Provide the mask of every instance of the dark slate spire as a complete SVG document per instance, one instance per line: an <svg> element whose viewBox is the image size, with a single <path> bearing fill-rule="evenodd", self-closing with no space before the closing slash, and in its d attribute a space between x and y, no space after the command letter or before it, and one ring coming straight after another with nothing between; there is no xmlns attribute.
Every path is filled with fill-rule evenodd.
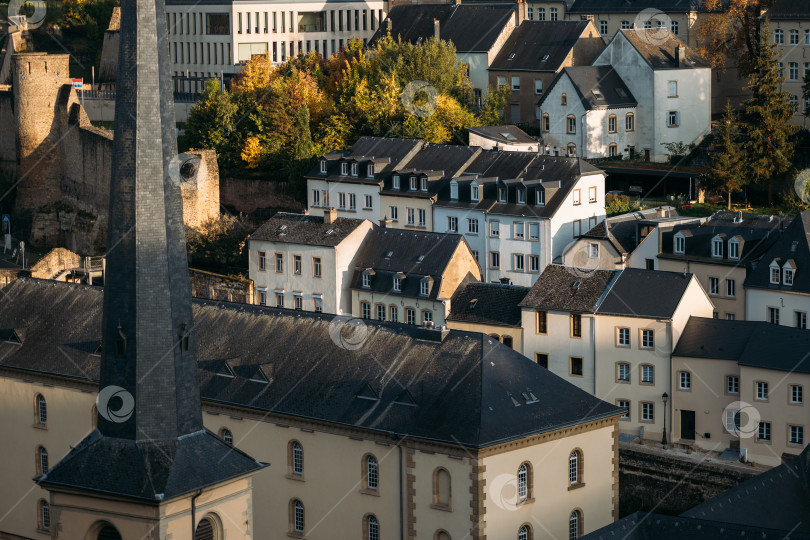
<svg viewBox="0 0 810 540"><path fill-rule="evenodd" d="M169 62L164 0L122 0L114 150L110 192L107 273L104 298L103 351L100 390L113 386L123 388L133 396L135 408L128 421L109 421L100 410L98 424L102 435L136 440L173 438L202 429L201 413L192 328L191 293L188 273L177 160L174 107ZM114 397L108 404L113 413L128 405Z"/></svg>

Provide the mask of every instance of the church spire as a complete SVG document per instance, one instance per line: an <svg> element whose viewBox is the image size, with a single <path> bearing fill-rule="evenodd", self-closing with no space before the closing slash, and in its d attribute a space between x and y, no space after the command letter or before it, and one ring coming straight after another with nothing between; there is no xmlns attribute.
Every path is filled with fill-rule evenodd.
<svg viewBox="0 0 810 540"><path fill-rule="evenodd" d="M136 440L172 438L202 430L196 359L194 353L191 295L188 273L177 160L174 107L168 51L166 19L163 0L122 0L114 150L110 192L107 273L104 294L103 351L100 388L117 387L126 390L134 399L134 410L125 422L112 414L129 404L119 399L106 404L111 410L99 410L98 426L102 435Z"/></svg>

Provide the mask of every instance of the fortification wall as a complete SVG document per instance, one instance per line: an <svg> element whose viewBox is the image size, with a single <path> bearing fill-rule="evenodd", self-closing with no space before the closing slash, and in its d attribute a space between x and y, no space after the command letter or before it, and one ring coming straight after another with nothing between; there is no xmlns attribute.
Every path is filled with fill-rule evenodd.
<svg viewBox="0 0 810 540"><path fill-rule="evenodd" d="M251 304L254 296L254 284L252 280L222 275L195 269L188 269L192 286L192 297L202 298L222 301Z"/></svg>
<svg viewBox="0 0 810 540"><path fill-rule="evenodd" d="M5 128L0 130L0 170L7 171L16 171L17 162L16 149L16 129L11 129ZM0 126L15 126L15 120L13 106L13 94L10 86L0 87Z"/></svg>

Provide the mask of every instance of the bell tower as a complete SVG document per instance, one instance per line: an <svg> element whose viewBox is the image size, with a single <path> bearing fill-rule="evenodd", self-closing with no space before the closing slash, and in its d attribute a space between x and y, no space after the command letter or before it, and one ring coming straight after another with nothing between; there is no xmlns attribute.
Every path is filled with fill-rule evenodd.
<svg viewBox="0 0 810 540"><path fill-rule="evenodd" d="M164 0L121 0L121 37L119 53L114 148L110 194L107 263L102 330L103 338L97 428L46 474L36 480L51 493L52 538L95 540L230 538L252 538L252 475L264 466L203 428L194 340L194 330L183 223L172 88L168 52Z"/></svg>

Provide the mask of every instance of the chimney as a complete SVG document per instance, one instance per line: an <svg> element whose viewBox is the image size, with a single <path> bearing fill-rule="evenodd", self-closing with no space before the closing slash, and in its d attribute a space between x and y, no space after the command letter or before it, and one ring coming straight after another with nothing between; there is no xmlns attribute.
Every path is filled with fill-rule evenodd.
<svg viewBox="0 0 810 540"><path fill-rule="evenodd" d="M324 224L331 224L335 222L337 218L337 210L333 207L324 210Z"/></svg>
<svg viewBox="0 0 810 540"><path fill-rule="evenodd" d="M439 20L434 18L434 36L436 40L440 40L440 22Z"/></svg>
<svg viewBox="0 0 810 540"><path fill-rule="evenodd" d="M391 228L393 221L392 219L386 217L380 221L380 227L383 228Z"/></svg>
<svg viewBox="0 0 810 540"><path fill-rule="evenodd" d="M675 55L676 65L680 68L685 66L686 62L686 46L680 45L676 48Z"/></svg>
<svg viewBox="0 0 810 540"><path fill-rule="evenodd" d="M667 211L663 206L659 206L657 209L657 215L659 218L663 218L667 217Z"/></svg>
<svg viewBox="0 0 810 540"><path fill-rule="evenodd" d="M392 32L392 21L390 17L391 16L389 16L386 21L387 32L390 33Z"/></svg>

